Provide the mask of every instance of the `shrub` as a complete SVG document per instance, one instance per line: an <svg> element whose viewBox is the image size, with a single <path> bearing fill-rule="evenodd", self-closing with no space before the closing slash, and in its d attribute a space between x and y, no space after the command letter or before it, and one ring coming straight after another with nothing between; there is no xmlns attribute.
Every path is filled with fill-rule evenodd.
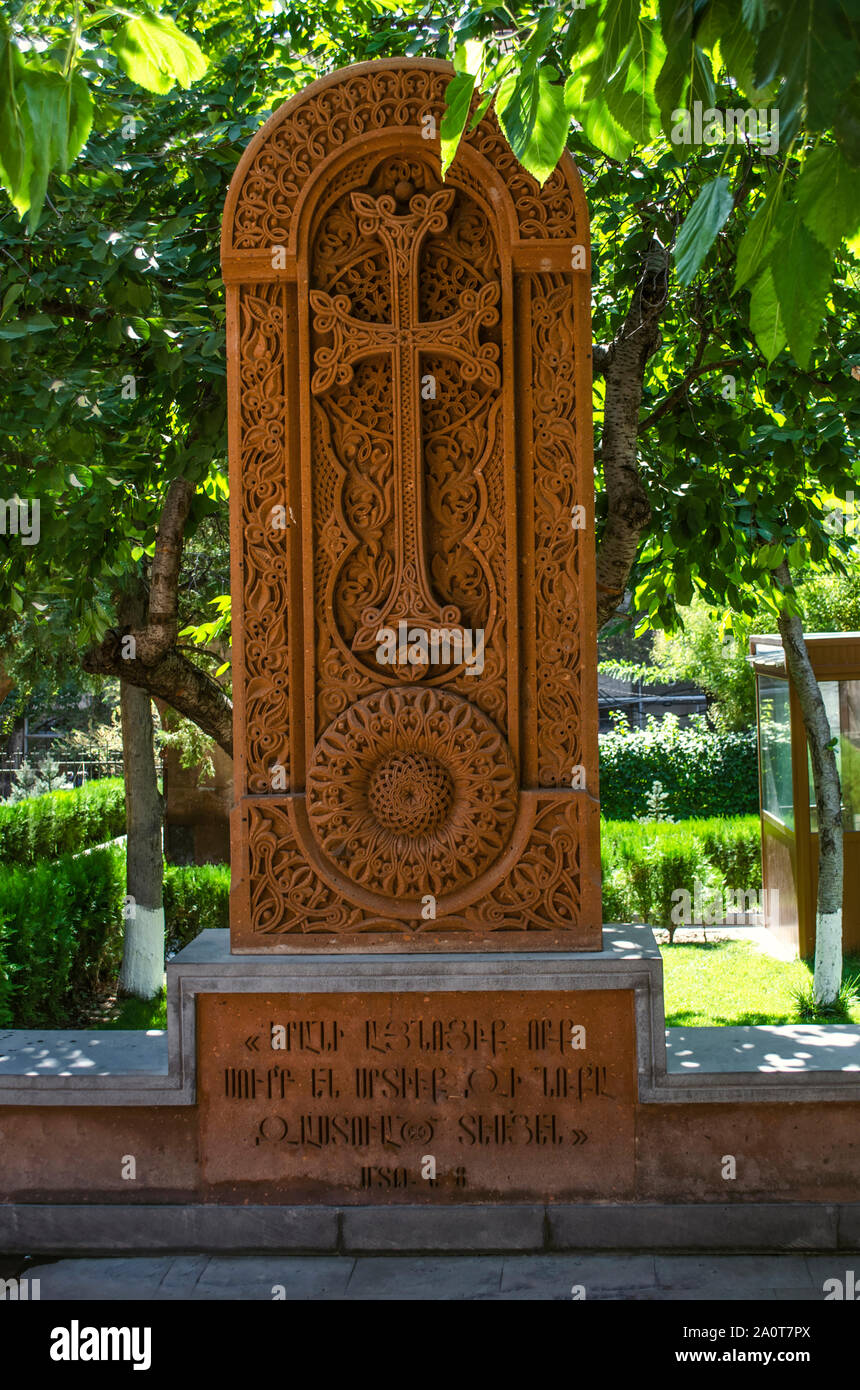
<svg viewBox="0 0 860 1390"><path fill-rule="evenodd" d="M80 1003L119 970L125 929L122 914L125 887L125 853L121 847L105 847L80 855L65 855L50 863L0 868L0 1027L66 1027L79 1011ZM228 926L230 874L229 866L208 865L197 867L168 866L165 871L164 892L167 952L173 954L207 927Z"/></svg>
<svg viewBox="0 0 860 1390"><path fill-rule="evenodd" d="M758 817L750 816L731 819L697 819L678 823L622 821L603 821L601 827L601 853L603 876L603 915L605 921L629 921L637 915L650 925L664 927L674 934L672 894L679 889L687 890L693 899L696 879L707 889L758 890L761 886L760 829Z"/></svg>
<svg viewBox="0 0 860 1390"><path fill-rule="evenodd" d="M67 1025L76 1000L117 968L121 952L124 881L124 853L117 848L104 848L79 857L63 856L52 863L0 870L0 1017L6 1026L23 1028Z"/></svg>
<svg viewBox="0 0 860 1390"><path fill-rule="evenodd" d="M629 877L625 869L619 867L604 874L602 888L602 911L604 921L610 923L624 923L632 921L637 912L630 887Z"/></svg>
<svg viewBox="0 0 860 1390"><path fill-rule="evenodd" d="M760 889L762 885L761 834L759 816L750 816L689 821L690 825L701 840L707 859L722 874L729 888Z"/></svg>
<svg viewBox="0 0 860 1390"><path fill-rule="evenodd" d="M681 728L676 717L669 715L659 721L651 717L644 729L615 728L600 736L600 795L604 814L612 820L628 820L647 813L647 799L655 782L661 782L668 814L677 819L706 816L733 816L758 812L758 780L755 730L725 731L712 727L704 716L694 716L688 727Z"/></svg>
<svg viewBox="0 0 860 1390"><path fill-rule="evenodd" d="M632 898L638 915L650 925L668 929L671 942L679 922L672 917L679 904L677 890L685 890L693 898L696 880L713 889L721 886L716 872L706 859L702 843L696 835L686 829L686 835L663 842L655 835L644 844L640 856L628 866L628 879Z"/></svg>
<svg viewBox="0 0 860 1390"><path fill-rule="evenodd" d="M164 880L164 901L166 930L166 953L173 955L192 940L205 928L227 927L229 923L230 868L226 865L210 865L197 866L166 866Z"/></svg>
<svg viewBox="0 0 860 1390"><path fill-rule="evenodd" d="M120 777L89 782L78 789L56 791L12 804L0 805L0 864L33 864L65 854L71 854L115 838L125 833L125 808L123 782Z"/></svg>

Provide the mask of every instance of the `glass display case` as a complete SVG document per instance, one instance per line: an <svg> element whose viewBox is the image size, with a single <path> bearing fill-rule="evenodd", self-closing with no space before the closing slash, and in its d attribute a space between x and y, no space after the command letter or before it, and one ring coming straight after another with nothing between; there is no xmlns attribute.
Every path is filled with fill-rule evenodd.
<svg viewBox="0 0 860 1390"><path fill-rule="evenodd" d="M814 954L818 851L818 823L810 758L800 707L786 672L781 638L771 635L750 638L750 658L756 677L763 882L766 926L786 945L792 946L804 957ZM845 859L843 921L843 950L860 951L860 634L856 633L806 634L806 643L822 693L835 746L841 784Z"/></svg>

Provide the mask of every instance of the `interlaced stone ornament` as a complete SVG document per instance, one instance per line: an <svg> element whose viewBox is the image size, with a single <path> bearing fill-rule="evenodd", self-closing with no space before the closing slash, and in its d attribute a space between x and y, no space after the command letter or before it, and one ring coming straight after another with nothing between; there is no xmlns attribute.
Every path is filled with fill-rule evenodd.
<svg viewBox="0 0 860 1390"><path fill-rule="evenodd" d="M455 886L473 881L503 852L515 824L518 802L516 773L508 747L496 727L473 705L438 688L406 688L381 691L351 706L326 731L316 748L309 772L307 791L309 823L320 846L355 883L398 898L441 894Z"/></svg>
<svg viewBox="0 0 860 1390"><path fill-rule="evenodd" d="M278 110L249 146L232 181L223 221L222 268L227 287L237 796L233 825L233 949L256 951L600 948L589 288L587 215L577 170L568 155L542 188L518 165L490 113L468 132L443 183L438 135L451 68L433 60L385 59L325 76ZM587 526L572 527L573 508L583 508Z"/></svg>

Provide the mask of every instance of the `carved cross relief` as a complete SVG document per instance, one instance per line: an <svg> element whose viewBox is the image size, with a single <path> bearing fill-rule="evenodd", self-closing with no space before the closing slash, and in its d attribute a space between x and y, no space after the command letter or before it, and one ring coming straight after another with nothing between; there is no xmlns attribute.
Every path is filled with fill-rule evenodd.
<svg viewBox="0 0 860 1390"><path fill-rule="evenodd" d="M309 293L317 333L331 336L332 343L317 350L311 388L316 396L352 380L354 364L386 352L391 358L394 419L395 568L389 591L381 606L365 608L351 646L357 652L375 648L380 628L395 629L400 621L421 630L444 628L462 634L460 609L454 604L441 604L434 594L428 570L420 402L422 353L431 351L456 359L464 381L478 381L491 388L499 387L498 347L493 343L480 343L480 330L498 322L499 285L495 283L461 291L457 311L440 320L421 322L419 304L419 260L426 237L445 231L455 195L453 188L414 194L408 184L397 189L402 198L356 192L350 196L362 236L379 240L386 252L392 304L391 323L368 323L351 315L349 297L313 290Z"/></svg>

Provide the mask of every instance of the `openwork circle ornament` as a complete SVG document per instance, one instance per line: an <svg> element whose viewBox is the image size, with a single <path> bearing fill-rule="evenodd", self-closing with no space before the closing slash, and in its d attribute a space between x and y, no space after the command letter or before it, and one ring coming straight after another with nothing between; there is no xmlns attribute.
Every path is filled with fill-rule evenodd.
<svg viewBox="0 0 860 1390"><path fill-rule="evenodd" d="M517 778L508 744L490 720L467 701L436 688L403 687L376 693L352 705L330 725L316 745L307 781L307 806L311 827L322 850L357 886L398 899L438 895L475 880L497 859L509 840L517 814Z"/></svg>

